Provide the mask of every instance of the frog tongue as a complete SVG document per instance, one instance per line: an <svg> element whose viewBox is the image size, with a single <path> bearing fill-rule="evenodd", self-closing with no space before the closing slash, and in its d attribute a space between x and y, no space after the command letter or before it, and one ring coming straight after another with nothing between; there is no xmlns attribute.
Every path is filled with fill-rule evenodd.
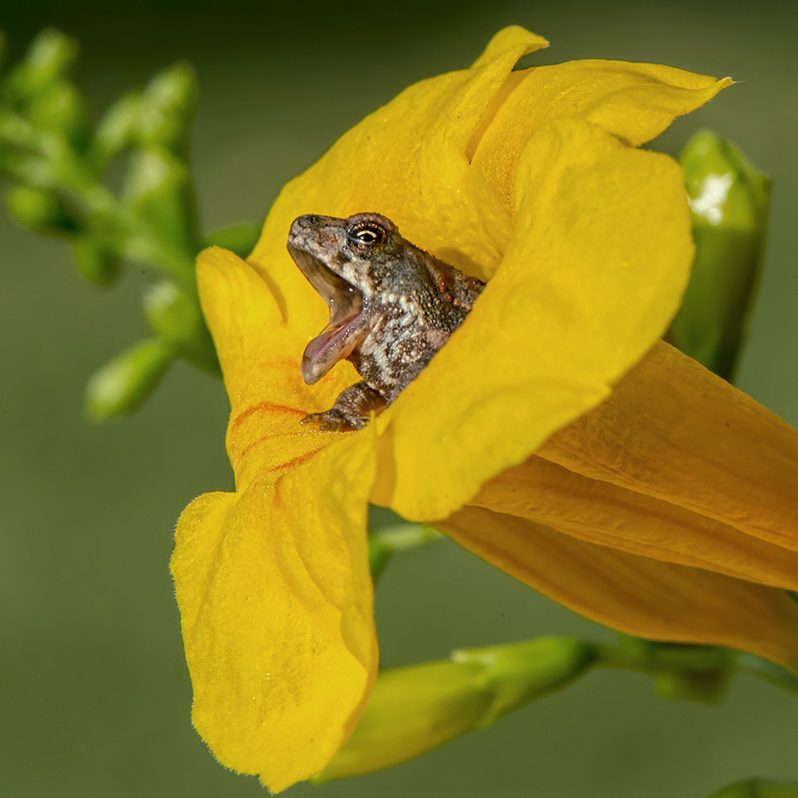
<svg viewBox="0 0 798 798"><path fill-rule="evenodd" d="M305 277L328 304L330 315L327 327L308 344L304 352L301 367L302 376L307 384L313 384L326 374L338 361L349 356L362 341L368 332L366 323L362 315L363 294L312 254L290 243L287 249Z"/></svg>
<svg viewBox="0 0 798 798"><path fill-rule="evenodd" d="M326 374L338 361L347 358L363 340L367 333L367 327L361 316L358 307L358 313L354 316L336 324L332 323L308 344L304 352L301 367L302 376L307 384L313 384Z"/></svg>

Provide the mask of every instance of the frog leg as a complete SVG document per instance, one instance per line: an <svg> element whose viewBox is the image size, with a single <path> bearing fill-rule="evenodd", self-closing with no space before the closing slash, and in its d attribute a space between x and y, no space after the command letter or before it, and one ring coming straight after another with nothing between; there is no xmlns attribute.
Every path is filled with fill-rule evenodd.
<svg viewBox="0 0 798 798"><path fill-rule="evenodd" d="M317 425L322 431L349 431L361 429L366 426L372 413L379 413L387 404L386 399L377 391L368 386L364 380L347 388L339 394L332 408L324 412L310 414L304 417L300 423Z"/></svg>

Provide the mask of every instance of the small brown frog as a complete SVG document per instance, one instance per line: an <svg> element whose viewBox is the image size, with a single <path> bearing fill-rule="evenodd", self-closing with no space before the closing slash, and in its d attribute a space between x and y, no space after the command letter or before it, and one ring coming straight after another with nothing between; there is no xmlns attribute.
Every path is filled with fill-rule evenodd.
<svg viewBox="0 0 798 798"><path fill-rule="evenodd" d="M318 215L302 215L292 223L288 238L288 250L305 277L330 306L329 325L306 346L300 370L307 384L314 384L342 358L351 361L363 380L342 391L331 409L306 416L301 423L314 423L324 430L348 431L365 427L371 414L384 410L421 371L463 321L485 285L482 281L468 276L408 242L389 219L376 213L361 213L345 219Z"/></svg>

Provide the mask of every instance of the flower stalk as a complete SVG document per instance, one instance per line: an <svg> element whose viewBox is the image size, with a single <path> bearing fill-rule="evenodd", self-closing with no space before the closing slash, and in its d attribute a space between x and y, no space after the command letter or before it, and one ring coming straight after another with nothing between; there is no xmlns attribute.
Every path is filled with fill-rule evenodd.
<svg viewBox="0 0 798 798"><path fill-rule="evenodd" d="M433 541L441 539L442 535L435 530L428 526L406 523L397 523L382 527L370 533L369 538L369 559L372 576L375 583L379 580L392 557L395 553L411 550L425 545Z"/></svg>
<svg viewBox="0 0 798 798"><path fill-rule="evenodd" d="M563 688L597 668L610 668L644 674L652 678L654 690L661 697L713 704L721 698L728 683L738 673L754 673L798 693L798 678L760 659L717 647L665 645L620 635L614 645L565 637L546 636L516 643L453 651L449 659L381 671L367 708L349 741L315 780L321 782L350 777L392 766L427 752L466 733L489 726L504 715ZM766 782L744 782L712 798L770 798L782 798L782 793L765 791ZM743 792L755 788L764 792Z"/></svg>

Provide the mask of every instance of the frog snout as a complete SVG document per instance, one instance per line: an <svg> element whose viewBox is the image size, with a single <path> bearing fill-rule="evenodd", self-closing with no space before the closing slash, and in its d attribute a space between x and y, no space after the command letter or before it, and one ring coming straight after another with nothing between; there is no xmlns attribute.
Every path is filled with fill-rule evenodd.
<svg viewBox="0 0 798 798"><path fill-rule="evenodd" d="M289 240L295 240L299 237L301 237L311 229L313 225L317 224L318 220L318 216L309 215L305 215L296 218L292 223L289 232Z"/></svg>

